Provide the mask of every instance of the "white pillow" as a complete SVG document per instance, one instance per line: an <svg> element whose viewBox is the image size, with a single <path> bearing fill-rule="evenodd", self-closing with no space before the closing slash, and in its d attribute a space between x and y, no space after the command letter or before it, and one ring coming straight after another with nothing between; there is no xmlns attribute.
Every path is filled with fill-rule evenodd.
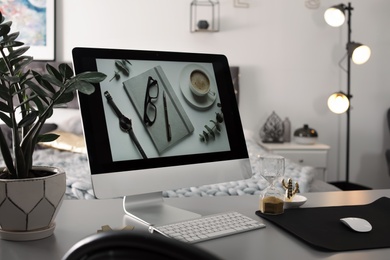
<svg viewBox="0 0 390 260"><path fill-rule="evenodd" d="M79 109L63 108L55 108L52 116L46 120L46 123L53 123L57 125L58 126L57 130L61 130L61 131L73 133L77 135L81 135L83 134L82 127L81 114Z"/></svg>

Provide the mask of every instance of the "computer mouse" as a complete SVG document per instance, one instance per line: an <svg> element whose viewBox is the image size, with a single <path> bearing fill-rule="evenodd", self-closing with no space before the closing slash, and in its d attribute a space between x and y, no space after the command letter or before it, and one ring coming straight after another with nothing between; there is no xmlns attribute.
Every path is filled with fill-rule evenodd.
<svg viewBox="0 0 390 260"><path fill-rule="evenodd" d="M368 232L372 230L372 225L366 220L362 218L352 217L347 217L345 218L341 218L340 221L353 230L359 232Z"/></svg>

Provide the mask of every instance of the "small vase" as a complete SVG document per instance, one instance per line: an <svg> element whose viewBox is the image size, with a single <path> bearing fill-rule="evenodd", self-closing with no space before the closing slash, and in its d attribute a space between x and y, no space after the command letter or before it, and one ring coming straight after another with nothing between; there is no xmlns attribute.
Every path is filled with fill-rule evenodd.
<svg viewBox="0 0 390 260"><path fill-rule="evenodd" d="M288 117L287 116L283 122L284 134L283 136L284 142L290 142L291 140L291 123Z"/></svg>

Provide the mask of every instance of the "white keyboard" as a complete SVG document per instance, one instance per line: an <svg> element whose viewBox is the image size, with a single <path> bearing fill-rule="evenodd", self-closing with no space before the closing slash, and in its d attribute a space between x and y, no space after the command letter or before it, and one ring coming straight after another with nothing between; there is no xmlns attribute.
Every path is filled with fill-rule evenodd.
<svg viewBox="0 0 390 260"><path fill-rule="evenodd" d="M203 216L200 218L171 224L160 226L151 226L149 229L150 232L157 232L165 236L190 243L194 243L239 233L261 228L265 228L265 224L250 218L238 212L226 212L218 214Z"/></svg>

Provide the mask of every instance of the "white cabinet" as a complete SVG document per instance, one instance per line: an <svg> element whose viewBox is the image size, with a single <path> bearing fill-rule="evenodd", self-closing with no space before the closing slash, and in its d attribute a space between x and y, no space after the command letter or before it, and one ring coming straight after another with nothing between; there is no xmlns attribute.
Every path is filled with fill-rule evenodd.
<svg viewBox="0 0 390 260"><path fill-rule="evenodd" d="M328 153L330 146L320 143L304 145L291 142L286 143L259 143L263 148L269 152L280 155L302 165L312 166L317 169L318 174L322 175L322 179L326 182L327 161Z"/></svg>

